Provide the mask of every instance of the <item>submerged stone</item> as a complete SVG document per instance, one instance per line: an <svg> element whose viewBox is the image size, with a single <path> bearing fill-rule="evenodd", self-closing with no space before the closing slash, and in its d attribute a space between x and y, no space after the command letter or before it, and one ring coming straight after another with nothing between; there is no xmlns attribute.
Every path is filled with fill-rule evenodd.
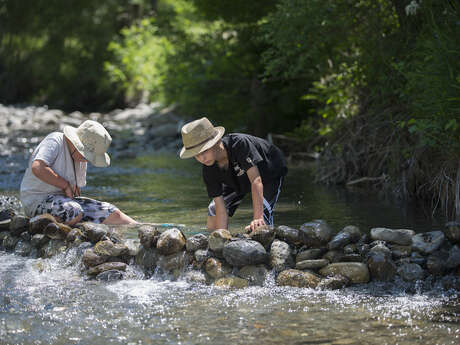
<svg viewBox="0 0 460 345"><path fill-rule="evenodd" d="M29 220L29 232L33 235L38 234L42 234L46 226L51 223L57 223L56 219L50 214L46 213L46 214L37 215Z"/></svg>
<svg viewBox="0 0 460 345"><path fill-rule="evenodd" d="M54 239L50 239L50 241L45 244L41 249L40 247L39 253L40 257L45 258L49 258L61 253L62 253L67 249L66 244L63 240Z"/></svg>
<svg viewBox="0 0 460 345"><path fill-rule="evenodd" d="M238 270L237 276L244 279L248 281L251 286L255 285L257 286L261 286L264 284L268 271L265 267L264 265L252 265L248 266L245 266Z"/></svg>
<svg viewBox="0 0 460 345"><path fill-rule="evenodd" d="M380 281L392 281L396 274L396 266L392 259L391 251L386 247L382 245L377 245L369 251L367 263L372 279Z"/></svg>
<svg viewBox="0 0 460 345"><path fill-rule="evenodd" d="M14 250L16 254L24 257L29 256L31 253L33 248L30 242L26 241L21 239L22 240L19 240Z"/></svg>
<svg viewBox="0 0 460 345"><path fill-rule="evenodd" d="M142 246L140 246L139 251L136 256L135 258L135 262L138 266L142 267L145 271L150 272L154 270L156 268L159 257L159 255L156 249L152 248L145 248Z"/></svg>
<svg viewBox="0 0 460 345"><path fill-rule="evenodd" d="M427 271L431 274L435 276L439 276L444 274L447 270L448 268L446 264L446 262L449 256L449 252L448 252L444 250L440 250L442 251L437 251L428 256L427 260L426 261L426 265Z"/></svg>
<svg viewBox="0 0 460 345"><path fill-rule="evenodd" d="M226 244L223 249L223 255L225 259L229 264L233 266L240 267L248 265L253 265L262 264L268 262L269 257L264 247L258 242L250 240L238 240Z"/></svg>
<svg viewBox="0 0 460 345"><path fill-rule="evenodd" d="M336 250L344 247L345 245L359 241L362 235L360 230L358 227L350 225L351 226L347 226L337 234L333 237L333 238L328 244L328 249L331 250Z"/></svg>
<svg viewBox="0 0 460 345"><path fill-rule="evenodd" d="M19 241L20 238L12 235L9 233L4 237L2 245L5 249L5 250L9 251L14 250L14 249Z"/></svg>
<svg viewBox="0 0 460 345"><path fill-rule="evenodd" d="M232 276L230 277L224 277L219 279L215 281L214 285L220 287L229 288L233 288L238 289L245 288L249 286L249 282L246 280L238 277Z"/></svg>
<svg viewBox="0 0 460 345"><path fill-rule="evenodd" d="M308 249L301 252L297 254L296 258L296 262L307 260L311 260L318 259L327 251L326 248L318 248L316 249Z"/></svg>
<svg viewBox="0 0 460 345"><path fill-rule="evenodd" d="M182 270L192 262L191 254L185 251L181 251L167 256L159 256L157 266L161 268L165 272L177 270Z"/></svg>
<svg viewBox="0 0 460 345"><path fill-rule="evenodd" d="M448 258L447 259L446 264L447 268L452 269L456 268L460 266L460 247L456 245L450 249Z"/></svg>
<svg viewBox="0 0 460 345"><path fill-rule="evenodd" d="M350 284L350 280L346 277L342 275L338 275L331 277L327 277L321 280L318 285L317 288L324 290L335 290L343 288L349 285Z"/></svg>
<svg viewBox="0 0 460 345"><path fill-rule="evenodd" d="M115 281L123 279L125 273L119 270L106 270L108 271L101 272L101 273L97 275L95 279L101 281L107 281L107 282L111 281Z"/></svg>
<svg viewBox="0 0 460 345"><path fill-rule="evenodd" d="M90 268L87 272L88 275L97 275L103 272L111 270L125 271L127 267L127 264L120 262L108 262Z"/></svg>
<svg viewBox="0 0 460 345"><path fill-rule="evenodd" d="M321 269L319 273L323 276L331 276L342 275L350 279L351 283L357 284L358 283L365 283L369 282L370 278L370 273L368 267L362 263L350 262L348 263L333 263Z"/></svg>
<svg viewBox="0 0 460 345"><path fill-rule="evenodd" d="M320 282L321 278L315 274L311 272L306 271L302 271L295 269L289 269L281 272L278 276L275 282L281 286L289 286L307 288L316 288Z"/></svg>
<svg viewBox="0 0 460 345"><path fill-rule="evenodd" d="M215 258L209 258L206 262L205 266L205 270L207 274L211 277L215 279L218 279L225 276L231 272L232 268L231 267L227 265L222 263L219 259Z"/></svg>
<svg viewBox="0 0 460 345"><path fill-rule="evenodd" d="M412 244L412 238L415 234L414 230L404 229L399 229L377 228L373 228L370 233L372 240L379 240L387 242L398 245L406 246Z"/></svg>
<svg viewBox="0 0 460 345"><path fill-rule="evenodd" d="M318 269L322 268L328 265L329 261L325 259L316 259L314 260L308 260L300 261L296 263L296 269L302 270L307 269L315 270Z"/></svg>
<svg viewBox="0 0 460 345"><path fill-rule="evenodd" d="M419 280L423 280L425 276L425 274L424 270L420 267L420 265L412 263L406 263L399 266L397 271L400 276L404 281L409 282L413 282Z"/></svg>
<svg viewBox="0 0 460 345"><path fill-rule="evenodd" d="M447 238L454 244L460 244L460 223L458 222L448 222L446 225L445 229L443 231L446 237Z"/></svg>
<svg viewBox="0 0 460 345"><path fill-rule="evenodd" d="M434 231L418 234L412 237L412 246L414 250L418 251L423 254L430 254L440 248L443 243L445 238L444 234L440 231Z"/></svg>

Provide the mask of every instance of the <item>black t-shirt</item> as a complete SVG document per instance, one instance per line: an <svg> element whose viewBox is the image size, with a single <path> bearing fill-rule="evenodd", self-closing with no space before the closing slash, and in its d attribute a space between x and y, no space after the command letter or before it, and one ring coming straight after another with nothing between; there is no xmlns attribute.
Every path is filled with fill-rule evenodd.
<svg viewBox="0 0 460 345"><path fill-rule="evenodd" d="M254 166L258 167L263 183L269 183L287 174L287 168L284 156L279 148L265 140L261 138L245 134L235 133L226 135L221 139L227 152L229 162L228 169L221 169L216 162L214 165L210 166L203 165L202 171L204 181L206 185L209 197L214 198L223 194L224 185L228 186L239 194L244 194L251 191L251 185L247 174L247 170Z"/></svg>

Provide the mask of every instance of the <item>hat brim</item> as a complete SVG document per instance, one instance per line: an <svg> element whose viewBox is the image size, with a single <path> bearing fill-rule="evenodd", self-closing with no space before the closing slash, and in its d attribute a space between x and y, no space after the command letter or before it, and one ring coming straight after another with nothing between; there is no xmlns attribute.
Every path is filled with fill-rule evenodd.
<svg viewBox="0 0 460 345"><path fill-rule="evenodd" d="M218 134L212 139L206 142L202 145L195 147L191 149L186 149L184 146L181 150L179 155L181 159L184 159L191 158L207 150L213 146L221 139L225 132L225 128L221 126L216 126L218 127L214 127L218 132Z"/></svg>
<svg viewBox="0 0 460 345"><path fill-rule="evenodd" d="M72 142L78 152L88 161L92 164L97 167L106 167L110 165L110 157L107 153L99 154L95 154L91 151L86 150L85 147L79 138L77 134L77 128L68 125L63 128L64 135Z"/></svg>

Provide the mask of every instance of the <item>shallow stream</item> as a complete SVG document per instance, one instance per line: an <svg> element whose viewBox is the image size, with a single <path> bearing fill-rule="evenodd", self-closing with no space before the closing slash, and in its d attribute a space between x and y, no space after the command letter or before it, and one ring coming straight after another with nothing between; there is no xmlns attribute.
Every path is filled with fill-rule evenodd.
<svg viewBox="0 0 460 345"><path fill-rule="evenodd" d="M0 344L282 344L460 344L460 300L458 292L442 290L429 279L414 288L401 282L359 285L336 291L324 291L275 286L273 277L269 277L263 287L253 287L240 290L229 290L188 282L184 275L177 280L158 275L144 280L142 273L133 270L128 273L128 279L110 283L87 280L80 273L80 258L78 252L71 251L51 259L28 259L0 251ZM111 201L137 220L145 222L183 224L186 234L204 231L208 199L201 179L199 164L191 160L180 160L170 154L122 161L107 169L92 168L89 172L87 195ZM312 219L324 219L337 231L348 225L358 225L364 232L373 227L409 228L419 232L440 229L445 220L428 218L423 211L407 203L399 203L367 193L314 185L307 168L291 168L275 212L275 223L296 227ZM230 230L237 232L250 221L252 210L249 196L231 221ZM0 193L17 196L18 178L14 178ZM138 233L125 229L125 238L136 240Z"/></svg>

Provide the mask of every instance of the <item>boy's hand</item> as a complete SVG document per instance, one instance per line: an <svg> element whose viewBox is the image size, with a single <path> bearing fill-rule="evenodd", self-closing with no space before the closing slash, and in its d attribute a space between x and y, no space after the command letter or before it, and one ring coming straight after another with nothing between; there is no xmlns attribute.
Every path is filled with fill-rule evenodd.
<svg viewBox="0 0 460 345"><path fill-rule="evenodd" d="M252 221L251 221L250 225L246 226L245 229L247 231L253 231L260 226L266 225L266 224L263 218L259 218L261 219L255 219Z"/></svg>

